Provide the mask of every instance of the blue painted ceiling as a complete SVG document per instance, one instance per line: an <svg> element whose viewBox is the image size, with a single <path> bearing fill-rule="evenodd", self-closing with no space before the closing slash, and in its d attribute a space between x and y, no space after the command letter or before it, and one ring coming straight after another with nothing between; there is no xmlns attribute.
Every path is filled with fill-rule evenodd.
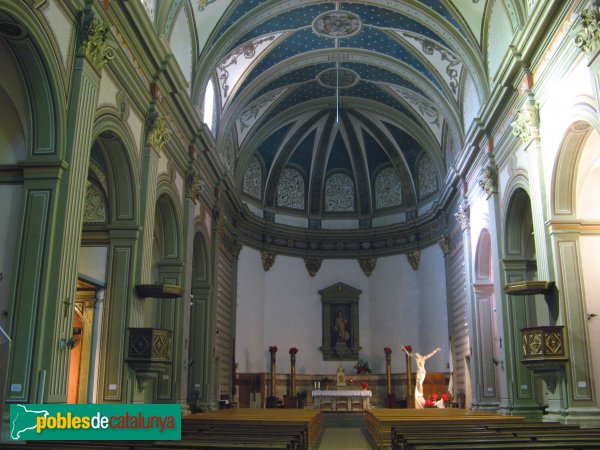
<svg viewBox="0 0 600 450"><path fill-rule="evenodd" d="M323 180L312 180L328 172L343 171L351 175L355 184L365 199L372 193L374 176L383 166L392 165L407 186L417 186L415 164L420 154L427 153L434 163L439 186L447 171L443 135L452 134L456 140L462 139L461 106L461 88L468 73L481 93L487 89L481 75L485 72L478 54L472 47L472 36L460 14L452 3L435 0L392 1L388 0L354 1L284 0L234 0L212 34L207 46L213 66L215 85L220 85L218 66L236 53L240 55L235 63L243 63L226 102L220 106L217 140L222 139L241 116L253 118L249 132L240 138L234 178L241 181L246 166L255 154L264 161L269 185L275 185L284 168L290 164L300 167L308 179L307 200L311 188L320 186ZM351 70L360 77L354 86L339 89L323 86L317 78L324 71L338 68ZM281 38L265 49L255 52L254 40L282 32ZM423 109L432 108L440 114L442 130L435 130L424 117ZM358 17L359 26L351 36L334 37L339 31L357 24L347 18ZM418 203L414 194L406 191L405 208L414 208ZM266 96L288 87L276 100L257 106ZM374 212L373 205L362 205L357 213L361 219ZM306 128L296 142L288 142L295 130L302 126ZM453 69L459 70L454 80L459 87L453 90L449 77ZM276 205L264 203L262 207L276 209ZM273 194L264 193L263 199L274 198ZM326 36L318 26L324 22ZM242 49L251 49L247 58ZM307 207L313 217L316 210ZM316 167L320 160L324 167ZM341 118L336 126L335 117ZM341 12L345 18L337 19Z"/></svg>

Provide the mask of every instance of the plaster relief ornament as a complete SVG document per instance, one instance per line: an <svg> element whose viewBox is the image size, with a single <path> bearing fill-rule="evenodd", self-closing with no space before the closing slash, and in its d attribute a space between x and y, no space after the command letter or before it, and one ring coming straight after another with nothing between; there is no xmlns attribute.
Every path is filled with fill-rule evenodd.
<svg viewBox="0 0 600 450"><path fill-rule="evenodd" d="M363 258L359 258L359 265L360 267L367 277L370 277L374 270L376 265L377 259L378 258L372 257L365 257Z"/></svg>
<svg viewBox="0 0 600 450"><path fill-rule="evenodd" d="M451 249L450 242L450 238L447 236L443 236L438 242L439 245L442 250L444 257L448 255L449 254Z"/></svg>
<svg viewBox="0 0 600 450"><path fill-rule="evenodd" d="M149 135L148 140L151 146L158 152L160 152L166 143L170 140L171 134L166 117L159 117L154 123L154 125Z"/></svg>
<svg viewBox="0 0 600 450"><path fill-rule="evenodd" d="M111 30L110 24L106 23L96 23L92 21L88 15L84 13L80 21L80 37L83 41L82 49L85 55L92 65L98 70L115 57L115 52L109 41Z"/></svg>
<svg viewBox="0 0 600 450"><path fill-rule="evenodd" d="M251 196L256 199L260 200L262 199L262 195L261 191L262 187L262 168L257 158L253 157L245 172L243 182L243 192Z"/></svg>
<svg viewBox="0 0 600 450"><path fill-rule="evenodd" d="M454 215L462 231L464 231L470 227L470 208L468 204L461 204L458 209L457 213Z"/></svg>
<svg viewBox="0 0 600 450"><path fill-rule="evenodd" d="M492 193L497 192L496 181L496 174L494 169L488 167L483 170L479 182L480 187L485 191L488 197L492 195Z"/></svg>
<svg viewBox="0 0 600 450"><path fill-rule="evenodd" d="M308 272L311 277L314 277L319 270L321 266L322 262L322 258L309 257L305 257L307 258L304 258L305 265Z"/></svg>
<svg viewBox="0 0 600 450"><path fill-rule="evenodd" d="M266 272L270 270L274 263L276 258L276 254L266 251L262 251L261 254L261 258L264 271Z"/></svg>
<svg viewBox="0 0 600 450"><path fill-rule="evenodd" d="M197 174L193 171L189 171L186 177L185 183L185 188L186 196L195 200L199 197L202 191L203 191L202 180L201 176Z"/></svg>
<svg viewBox="0 0 600 450"><path fill-rule="evenodd" d="M575 36L575 45L585 53L590 54L594 52L600 42L600 7L597 7L583 10L580 15L580 21L581 31Z"/></svg>
<svg viewBox="0 0 600 450"><path fill-rule="evenodd" d="M357 84L361 80L358 74L352 70L344 68L335 69L334 67L323 71L317 75L317 80L322 86L335 89L336 87L343 88L348 88Z"/></svg>
<svg viewBox="0 0 600 450"><path fill-rule="evenodd" d="M418 265L419 267L421 253L419 249L409 253L407 253L407 257L408 261L411 266L415 271L418 270Z"/></svg>
<svg viewBox="0 0 600 450"><path fill-rule="evenodd" d="M314 20L312 25L315 33L321 36L331 38L344 38L352 36L360 31L362 24L359 16L351 12L334 10L326 12L320 15Z"/></svg>
<svg viewBox="0 0 600 450"><path fill-rule="evenodd" d="M519 137L523 143L526 143L533 139L539 138L539 112L537 104L529 102L519 111L518 111L511 125L513 135Z"/></svg>

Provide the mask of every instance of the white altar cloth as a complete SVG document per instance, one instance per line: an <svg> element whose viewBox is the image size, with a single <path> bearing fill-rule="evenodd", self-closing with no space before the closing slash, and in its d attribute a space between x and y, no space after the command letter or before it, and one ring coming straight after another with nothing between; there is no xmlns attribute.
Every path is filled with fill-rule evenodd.
<svg viewBox="0 0 600 450"><path fill-rule="evenodd" d="M352 411L352 400L356 403L360 402L361 408L363 411L369 408L372 395L372 390L315 390L311 393L316 402L318 408L327 403L323 400L331 400L332 411L338 411L338 404L340 404L340 411Z"/></svg>

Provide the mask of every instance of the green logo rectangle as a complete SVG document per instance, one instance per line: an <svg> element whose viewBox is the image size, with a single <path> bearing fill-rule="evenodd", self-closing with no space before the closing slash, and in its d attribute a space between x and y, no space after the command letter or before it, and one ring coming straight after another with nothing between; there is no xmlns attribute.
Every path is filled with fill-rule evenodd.
<svg viewBox="0 0 600 450"><path fill-rule="evenodd" d="M181 406L177 404L10 404L10 434L12 440L181 440Z"/></svg>

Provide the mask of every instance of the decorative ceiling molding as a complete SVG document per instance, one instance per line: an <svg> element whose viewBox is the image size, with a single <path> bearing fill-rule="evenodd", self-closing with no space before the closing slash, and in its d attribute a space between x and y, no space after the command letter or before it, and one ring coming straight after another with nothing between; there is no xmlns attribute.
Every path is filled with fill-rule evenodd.
<svg viewBox="0 0 600 450"><path fill-rule="evenodd" d="M277 44L284 33L274 33L269 35L259 37L250 41L231 51L227 56L223 58L215 68L216 74L219 81L218 85L221 98L221 104L225 106L235 91L237 86L243 82L244 76L249 70L253 64L260 60L260 56L268 52L269 48Z"/></svg>
<svg viewBox="0 0 600 450"><path fill-rule="evenodd" d="M435 68L435 70L448 87L455 99L459 99L459 89L460 79L463 68L462 61L451 51L439 43L420 34L403 30L392 30L395 35L412 46L424 58L429 62L430 66Z"/></svg>
<svg viewBox="0 0 600 450"><path fill-rule="evenodd" d="M287 85L285 87L272 91L262 96L243 110L242 112L235 121L238 139L238 143L242 144L244 140L252 128L275 102L289 89Z"/></svg>
<svg viewBox="0 0 600 450"><path fill-rule="evenodd" d="M435 244L440 240L445 229L444 216L439 207L412 222L399 224L378 228L375 235L372 228L347 230L337 230L333 238L330 230L320 229L304 229L266 221L256 216L246 208L242 209L236 218L237 228L241 239L246 245L259 250L267 250L276 254L305 257L307 251L318 258L353 258L365 253L372 257L376 257L411 252L417 245L422 248Z"/></svg>
<svg viewBox="0 0 600 450"><path fill-rule="evenodd" d="M313 31L318 35L323 37L335 39L346 38L353 36L359 33L362 27L362 22L359 16L349 11L333 10L321 14L315 18L312 24Z"/></svg>
<svg viewBox="0 0 600 450"><path fill-rule="evenodd" d="M434 104L426 98L418 94L411 90L395 85L387 85L385 86L402 99L420 116L427 125L437 140L438 144L442 144L443 131L445 120L440 111Z"/></svg>

